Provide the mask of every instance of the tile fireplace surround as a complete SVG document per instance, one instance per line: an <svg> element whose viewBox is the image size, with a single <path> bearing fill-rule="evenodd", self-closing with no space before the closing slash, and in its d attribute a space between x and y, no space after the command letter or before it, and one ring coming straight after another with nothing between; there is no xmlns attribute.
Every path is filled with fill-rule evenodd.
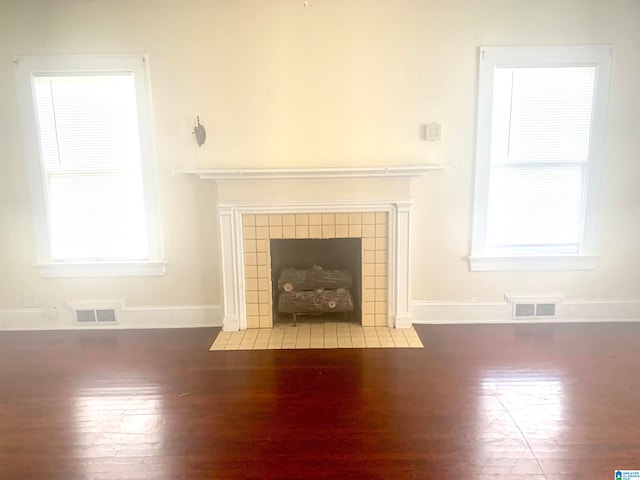
<svg viewBox="0 0 640 480"><path fill-rule="evenodd" d="M242 225L246 324L247 328L268 328L273 326L272 309L272 296L270 239L313 239L358 238L362 239L361 247L362 269L362 326L388 326L387 300L388 224L388 213L384 211L370 211L368 212L341 212L249 214L242 214Z"/></svg>
<svg viewBox="0 0 640 480"><path fill-rule="evenodd" d="M194 174L205 180L216 180L218 197L217 208L220 238L224 313L223 331L235 331L250 328L268 328L273 326L270 245L270 239L297 239L360 238L362 266L362 326L411 327L410 306L411 302L410 283L411 272L410 245L411 178L442 167L436 166L411 167L286 169L206 169L173 172Z"/></svg>

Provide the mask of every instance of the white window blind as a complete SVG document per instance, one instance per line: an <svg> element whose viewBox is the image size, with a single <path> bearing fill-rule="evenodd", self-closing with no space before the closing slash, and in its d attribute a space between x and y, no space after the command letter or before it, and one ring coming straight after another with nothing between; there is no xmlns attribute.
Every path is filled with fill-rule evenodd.
<svg viewBox="0 0 640 480"><path fill-rule="evenodd" d="M486 236L486 251L498 251L503 254L534 251L540 253L580 253L586 198L586 188L596 68L592 66L568 67L496 67L494 71L490 146L490 170Z"/></svg>
<svg viewBox="0 0 640 480"><path fill-rule="evenodd" d="M109 72L104 74L36 75L33 79L41 157L46 190L50 254L53 261L72 261L143 260L149 258L146 218L145 214L135 81L132 73Z"/></svg>

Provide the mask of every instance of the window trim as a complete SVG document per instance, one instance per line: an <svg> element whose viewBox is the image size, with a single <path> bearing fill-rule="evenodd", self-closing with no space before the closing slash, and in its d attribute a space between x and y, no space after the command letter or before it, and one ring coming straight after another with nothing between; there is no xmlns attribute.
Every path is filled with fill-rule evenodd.
<svg viewBox="0 0 640 480"><path fill-rule="evenodd" d="M153 137L150 86L147 55L139 54L124 55L91 55L19 56L14 58L17 73L18 93L21 103L25 156L31 194L37 254L36 266L42 277L88 277L111 276L156 276L164 274L166 263L163 259L163 250L157 188L157 171ZM33 80L35 74L76 73L81 72L130 72L134 73L139 126L142 177L146 218L149 258L141 261L57 261L52 258L48 228L48 210L46 200L47 183L40 153L35 95Z"/></svg>
<svg viewBox="0 0 640 480"><path fill-rule="evenodd" d="M613 52L613 46L531 46L527 47L479 47L479 57L476 156L471 253L468 257L470 271L562 270L591 270L595 268L598 258L596 241L597 223L607 112L610 88ZM586 198L584 211L583 234L581 249L577 254L501 254L487 253L486 233L489 191L492 108L493 72L497 65L506 67L567 66L596 66L595 88L589 155L586 166Z"/></svg>

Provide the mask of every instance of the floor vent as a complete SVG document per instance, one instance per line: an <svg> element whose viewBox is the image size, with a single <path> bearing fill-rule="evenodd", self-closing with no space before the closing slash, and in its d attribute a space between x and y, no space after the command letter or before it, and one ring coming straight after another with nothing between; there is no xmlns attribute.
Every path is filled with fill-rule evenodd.
<svg viewBox="0 0 640 480"><path fill-rule="evenodd" d="M555 318L556 314L556 303L544 302L546 303L513 303L513 318L516 319Z"/></svg>
<svg viewBox="0 0 640 480"><path fill-rule="evenodd" d="M110 309L79 309L75 310L76 322L80 324L94 324L98 323L100 324L117 323L116 310L112 308Z"/></svg>

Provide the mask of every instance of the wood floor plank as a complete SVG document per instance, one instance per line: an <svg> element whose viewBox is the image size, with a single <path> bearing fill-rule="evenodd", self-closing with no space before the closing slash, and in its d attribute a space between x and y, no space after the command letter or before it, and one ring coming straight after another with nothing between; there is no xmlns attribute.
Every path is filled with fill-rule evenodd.
<svg viewBox="0 0 640 480"><path fill-rule="evenodd" d="M640 469L640 324L591 324L587 325L505 325L415 326L425 349L380 349L208 351L219 329L53 332L0 332L0 480L199 479L345 479L415 479L444 478L530 480L577 478L588 480L613 478L614 469Z"/></svg>

